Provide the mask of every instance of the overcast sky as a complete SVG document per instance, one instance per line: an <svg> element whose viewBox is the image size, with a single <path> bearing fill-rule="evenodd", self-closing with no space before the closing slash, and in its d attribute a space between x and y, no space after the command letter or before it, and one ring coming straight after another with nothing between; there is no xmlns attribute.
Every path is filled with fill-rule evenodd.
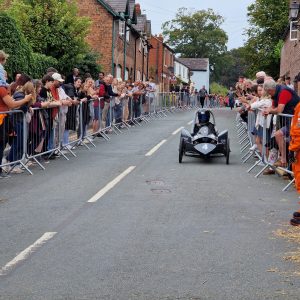
<svg viewBox="0 0 300 300"><path fill-rule="evenodd" d="M225 19L224 25L222 26L229 36L228 49L236 48L242 46L245 38L242 35L244 30L247 26L247 6L255 1L253 0L137 0L141 5L142 11L146 13L148 17L152 22L152 33L154 34L161 33L161 26L163 22L170 20L174 17L178 9L183 6L188 8L203 9L211 8L216 12L223 16Z"/></svg>

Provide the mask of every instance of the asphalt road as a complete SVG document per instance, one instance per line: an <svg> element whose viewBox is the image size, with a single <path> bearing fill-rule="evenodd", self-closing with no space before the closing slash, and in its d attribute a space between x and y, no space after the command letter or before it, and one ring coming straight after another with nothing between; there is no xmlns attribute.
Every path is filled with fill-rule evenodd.
<svg viewBox="0 0 300 300"><path fill-rule="evenodd" d="M66 161L62 159L50 162L45 172L34 168L34 176L22 174L0 182L0 299L11 300L26 299L30 300L41 299L189 299L300 299L300 279L292 274L298 267L282 259L288 251L294 250L295 246L275 237L272 232L287 225L290 215L297 207L297 197L294 191L280 192L284 184L279 178L271 177L257 179L246 173L247 165L240 164L240 156L235 134L234 113L226 110L216 111L218 130L229 128L232 148L231 163L228 167L223 157L207 162L194 158L184 158L184 164L178 164L178 150L179 134L171 134L181 126L190 127L187 123L194 117L191 111L174 114L140 128L135 128L119 136L113 136L109 142L97 141L97 148L76 150L78 157ZM119 183L111 182L131 166L135 167ZM152 148L163 140L167 140L152 156L145 156ZM106 186L111 190L92 198ZM97 201L93 203L88 202L91 198Z"/></svg>

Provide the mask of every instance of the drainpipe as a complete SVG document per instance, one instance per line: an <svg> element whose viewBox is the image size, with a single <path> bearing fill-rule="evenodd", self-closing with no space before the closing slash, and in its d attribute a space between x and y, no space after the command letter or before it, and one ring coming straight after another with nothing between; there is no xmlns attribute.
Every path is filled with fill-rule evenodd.
<svg viewBox="0 0 300 300"><path fill-rule="evenodd" d="M142 58L142 81L146 80L144 78L144 53L145 55L144 47L144 43L143 43Z"/></svg>
<svg viewBox="0 0 300 300"><path fill-rule="evenodd" d="M125 80L126 68L126 59L127 43L127 39L126 41L127 33L127 23L125 19L124 23L125 21L125 27L123 40L124 44L124 53L123 68L123 80Z"/></svg>
<svg viewBox="0 0 300 300"><path fill-rule="evenodd" d="M137 58L137 40L140 38L138 37L136 38L135 39L135 51L134 66L134 81L136 81L136 72Z"/></svg>
<svg viewBox="0 0 300 300"><path fill-rule="evenodd" d="M159 44L160 43L156 42L157 47L156 50L156 83L160 84L159 83L159 74L158 76L159 72L158 67L159 67L159 63L158 59L159 55Z"/></svg>
<svg viewBox="0 0 300 300"><path fill-rule="evenodd" d="M112 72L112 75L114 75L114 58L115 42L115 18L113 18L113 27L112 31L113 29L112 36L113 36L112 39L112 64L111 68Z"/></svg>
<svg viewBox="0 0 300 300"><path fill-rule="evenodd" d="M147 54L147 63L146 76L147 78L145 79L149 80L149 54L150 48L148 44L147 45L147 51L148 49Z"/></svg>

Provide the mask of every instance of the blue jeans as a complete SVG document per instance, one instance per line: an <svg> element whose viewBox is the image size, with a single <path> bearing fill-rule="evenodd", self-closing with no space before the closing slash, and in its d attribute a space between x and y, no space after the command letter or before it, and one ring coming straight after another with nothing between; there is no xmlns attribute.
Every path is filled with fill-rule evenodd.
<svg viewBox="0 0 300 300"><path fill-rule="evenodd" d="M13 140L10 151L8 155L8 161L13 162L13 161L17 161L22 159L24 146L23 145L23 133L24 135L23 121L17 121L14 127L14 132L15 130L16 135L13 139Z"/></svg>

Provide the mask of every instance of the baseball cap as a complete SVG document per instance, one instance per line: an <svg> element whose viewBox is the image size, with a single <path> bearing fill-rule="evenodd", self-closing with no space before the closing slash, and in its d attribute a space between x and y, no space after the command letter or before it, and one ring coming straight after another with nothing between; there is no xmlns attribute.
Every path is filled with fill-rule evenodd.
<svg viewBox="0 0 300 300"><path fill-rule="evenodd" d="M64 82L64 80L63 80L61 75L58 73L53 73L52 76L53 79L56 80L60 82Z"/></svg>

